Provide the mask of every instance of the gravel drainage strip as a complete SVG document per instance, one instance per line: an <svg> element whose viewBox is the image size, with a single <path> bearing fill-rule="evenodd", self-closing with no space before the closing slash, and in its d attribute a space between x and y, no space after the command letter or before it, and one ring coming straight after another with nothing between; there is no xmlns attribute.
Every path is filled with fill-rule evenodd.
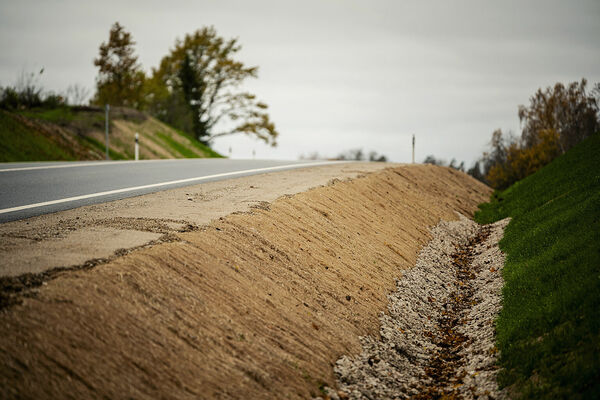
<svg viewBox="0 0 600 400"><path fill-rule="evenodd" d="M388 314L381 314L380 338L361 337L362 353L355 357L344 356L337 361L335 368L339 390L325 388L325 398L336 399L497 399L507 396L496 385L497 353L494 338L494 321L501 307L502 269L505 257L497 247L509 219L503 220L491 225L481 226L463 216L458 221L442 222L432 229L432 240L422 249L415 267L405 273L397 282L397 290L389 296Z"/></svg>

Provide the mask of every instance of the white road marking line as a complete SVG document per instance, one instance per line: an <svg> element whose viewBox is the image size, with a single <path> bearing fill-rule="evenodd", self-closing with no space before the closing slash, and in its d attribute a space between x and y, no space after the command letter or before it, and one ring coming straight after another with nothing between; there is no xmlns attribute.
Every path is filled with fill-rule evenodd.
<svg viewBox="0 0 600 400"><path fill-rule="evenodd" d="M158 187L204 180L222 177L239 175L248 173L252 173L272 171L289 168L305 167L341 163L346 161L328 161L326 162L306 163L290 164L281 166L269 167L246 170L223 173L198 177L177 180L139 186L119 189L83 195L43 202L20 206L3 209L0 210L0 214L2 214L29 209L80 200L109 195L134 191Z"/></svg>
<svg viewBox="0 0 600 400"><path fill-rule="evenodd" d="M152 162L163 161L174 161L178 159L164 159L162 160L148 160L136 161L132 160L128 161L95 161L84 163L74 163L55 165L38 166L26 167L20 167L12 168L0 169L0 173L5 172L23 171L30 170L53 169L63 168L84 167L102 166L119 164L120 165L125 164L136 163L136 164Z"/></svg>

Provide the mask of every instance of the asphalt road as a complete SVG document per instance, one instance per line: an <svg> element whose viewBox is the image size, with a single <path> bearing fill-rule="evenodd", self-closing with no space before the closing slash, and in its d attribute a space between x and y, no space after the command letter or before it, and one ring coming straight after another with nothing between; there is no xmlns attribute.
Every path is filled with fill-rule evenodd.
<svg viewBox="0 0 600 400"><path fill-rule="evenodd" d="M120 161L68 162L0 163L0 223L63 210L170 189L195 184L269 172L327 164L333 162L254 160L203 159L185 159L179 160Z"/></svg>

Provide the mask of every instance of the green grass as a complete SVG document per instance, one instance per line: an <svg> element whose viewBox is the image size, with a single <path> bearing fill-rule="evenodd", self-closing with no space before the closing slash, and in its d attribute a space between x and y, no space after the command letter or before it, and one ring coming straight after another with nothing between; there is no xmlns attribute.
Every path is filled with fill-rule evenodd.
<svg viewBox="0 0 600 400"><path fill-rule="evenodd" d="M106 150L106 145L92 137L88 136L83 136L82 139L87 142L93 147L94 147L102 152L104 155ZM109 148L109 156L111 160L123 160L132 159L121 153L111 148Z"/></svg>
<svg viewBox="0 0 600 400"><path fill-rule="evenodd" d="M62 106L54 108L37 108L18 111L19 114L28 117L53 123L64 127L67 126L79 133L84 133L89 132L95 129L104 130L105 116L103 112L89 111L78 111L68 106Z"/></svg>
<svg viewBox="0 0 600 400"><path fill-rule="evenodd" d="M161 132L156 132L156 136L160 138L165 144L185 158L196 158L200 156L187 147L175 140L170 136Z"/></svg>
<svg viewBox="0 0 600 400"><path fill-rule="evenodd" d="M600 134L596 134L533 175L517 183L503 192L495 193L489 203L481 205L475 217L479 223L488 223L510 216L512 219L499 246L508 255L504 271L503 306L497 321L497 344L501 353L500 362L503 369L499 376L500 386L508 386L515 397L535 399L542 398L562 398L583 399L600 398Z"/></svg>
<svg viewBox="0 0 600 400"><path fill-rule="evenodd" d="M192 136L194 135L190 135L178 129L172 127L172 129L179 133L179 134L188 138L193 146L199 151L207 158L224 158L224 156L218 153L212 149L208 146L201 143Z"/></svg>
<svg viewBox="0 0 600 400"><path fill-rule="evenodd" d="M76 118L76 114L67 106L61 106L63 107L51 108L52 109L39 108L21 111L20 110L19 114L32 118L36 118L55 123L59 124L63 124L71 122Z"/></svg>
<svg viewBox="0 0 600 400"><path fill-rule="evenodd" d="M209 147L199 142L193 138L183 132L176 130L179 134L189 139L191 144L198 152L195 152L181 143L175 140L170 136L161 132L157 132L156 135L166 144L181 155L186 158L197 158L202 156L216 158L222 158L222 156L213 150Z"/></svg>
<svg viewBox="0 0 600 400"><path fill-rule="evenodd" d="M8 113L0 110L0 162L23 161L51 161L49 160L61 161L74 160L75 156L66 150L56 146L56 143L42 134L29 128L18 121Z"/></svg>
<svg viewBox="0 0 600 400"><path fill-rule="evenodd" d="M194 139L191 139L191 143L195 148L203 153L205 157L210 158L224 158L224 156L218 153L212 149L210 147L203 144Z"/></svg>
<svg viewBox="0 0 600 400"><path fill-rule="evenodd" d="M0 146L2 161L20 161L73 160L82 152L62 147L61 142L45 136L28 128L6 112L2 117L2 135L3 142ZM59 126L74 137L83 147L94 148L104 154L105 149L104 144L92 138L90 134L97 130L104 131L104 113L96 110L83 110L66 106L62 106L54 108L38 108L16 111L20 116L39 121L45 121ZM165 148L173 157L195 158L200 157L223 157L209 147L195 140L192 136L181 131L171 132L166 128L166 132L151 133L147 136L161 147ZM129 145L121 142L115 137L111 142L110 158L114 160L133 159L133 153ZM178 134L190 140L189 144L182 144L174 138Z"/></svg>

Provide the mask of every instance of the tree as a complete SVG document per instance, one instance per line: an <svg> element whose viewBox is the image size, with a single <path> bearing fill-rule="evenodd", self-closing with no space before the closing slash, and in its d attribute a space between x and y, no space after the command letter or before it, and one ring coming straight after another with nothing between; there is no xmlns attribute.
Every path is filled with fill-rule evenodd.
<svg viewBox="0 0 600 400"><path fill-rule="evenodd" d="M376 162L387 162L387 158L386 156L382 154L378 154L377 152L373 151L372 150L369 154L369 161Z"/></svg>
<svg viewBox="0 0 600 400"><path fill-rule="evenodd" d="M339 154L336 158L338 160L342 160L361 161L365 160L365 155L363 149L359 148L355 149L351 149Z"/></svg>
<svg viewBox="0 0 600 400"><path fill-rule="evenodd" d="M97 78L97 92L92 102L99 105L109 104L119 106L125 106L137 108L141 108L142 104L145 76L134 52L135 43L130 33L116 21L109 32L109 41L100 45L98 58L94 60L94 65L99 67L99 74Z"/></svg>
<svg viewBox="0 0 600 400"><path fill-rule="evenodd" d="M3 88L0 87L0 109L14 110L36 108L40 107L45 108L56 108L65 104L65 100L63 96L50 92L46 92L41 85L40 81L45 68L42 68L38 73L22 71L16 82L15 86L10 86Z"/></svg>
<svg viewBox="0 0 600 400"><path fill-rule="evenodd" d="M247 78L257 78L258 67L248 67L234 58L241 48L236 39L226 40L218 36L213 27L205 27L185 36L183 40L177 40L173 49L162 59L158 69L154 69L147 95L150 110L161 119L181 129L186 129L190 124L197 139L206 143L220 136L241 133L252 135L274 146L278 134L266 111L267 105L257 100L255 95L238 90L240 86Z"/></svg>
<svg viewBox="0 0 600 400"><path fill-rule="evenodd" d="M437 158L433 155L429 155L424 159L423 163L425 164L429 164L441 166L445 166L446 165L446 161Z"/></svg>
<svg viewBox="0 0 600 400"><path fill-rule="evenodd" d="M44 72L44 68L41 68L38 74L31 72L28 73L22 70L16 84L15 90L19 97L19 103L23 106L27 108L40 107L43 102L43 90L39 80Z"/></svg>
<svg viewBox="0 0 600 400"><path fill-rule="evenodd" d="M424 159L423 163L426 164L430 164L438 166L443 166L447 167L464 172L464 161L463 161L459 163L458 162L454 157L449 164L444 159L438 158L437 158L433 155L429 155Z"/></svg>
<svg viewBox="0 0 600 400"><path fill-rule="evenodd" d="M448 165L448 167L459 171L464 172L464 161L461 161L460 164L458 162L454 157Z"/></svg>
<svg viewBox="0 0 600 400"><path fill-rule="evenodd" d="M556 83L553 87L549 87L544 90L540 88L530 99L530 107L520 106L518 114L521 121L524 125L522 135L524 147L533 147L539 144L543 137L556 134L559 138L556 142L561 154L565 152L584 139L600 130L600 122L597 114L598 110L597 98L593 90L591 94L586 93L587 80L583 79L579 82L574 82L565 87L562 83Z"/></svg>
<svg viewBox="0 0 600 400"><path fill-rule="evenodd" d="M485 177L481 170L480 163L479 159L478 161L475 161L471 168L467 169L467 174L480 181L485 183Z"/></svg>
<svg viewBox="0 0 600 400"><path fill-rule="evenodd" d="M540 89L532 96L528 107L520 106L518 115L523 125L522 135L519 139L511 134L506 136L499 130L494 131L490 145L490 151L485 153L481 160L486 183L497 189L503 189L535 172L589 136L600 132L600 117L598 104L600 100L600 84L596 84L590 94L586 92L587 80L583 79L579 82L574 82L566 86L558 82L552 87L548 87L544 90Z"/></svg>
<svg viewBox="0 0 600 400"><path fill-rule="evenodd" d="M493 188L501 190L522 179L532 174L547 164L560 155L559 143L559 136L553 130L545 130L540 132L535 144L528 147L525 146L523 140L519 141L513 137L507 141L500 140L491 142L497 147L491 154L503 153L501 157L495 158L487 156L486 165L486 180Z"/></svg>
<svg viewBox="0 0 600 400"><path fill-rule="evenodd" d="M200 117L196 117L201 115L202 93L202 88L203 82L201 82L192 65L192 61L188 54L185 52L178 75L181 85L181 89L185 102L183 103L189 110L188 117L191 121L193 131L198 138L206 135L205 128Z"/></svg>
<svg viewBox="0 0 600 400"><path fill-rule="evenodd" d="M67 104L77 106L81 106L85 104L86 100L88 100L90 91L89 89L79 84L75 84L68 86L66 94Z"/></svg>

